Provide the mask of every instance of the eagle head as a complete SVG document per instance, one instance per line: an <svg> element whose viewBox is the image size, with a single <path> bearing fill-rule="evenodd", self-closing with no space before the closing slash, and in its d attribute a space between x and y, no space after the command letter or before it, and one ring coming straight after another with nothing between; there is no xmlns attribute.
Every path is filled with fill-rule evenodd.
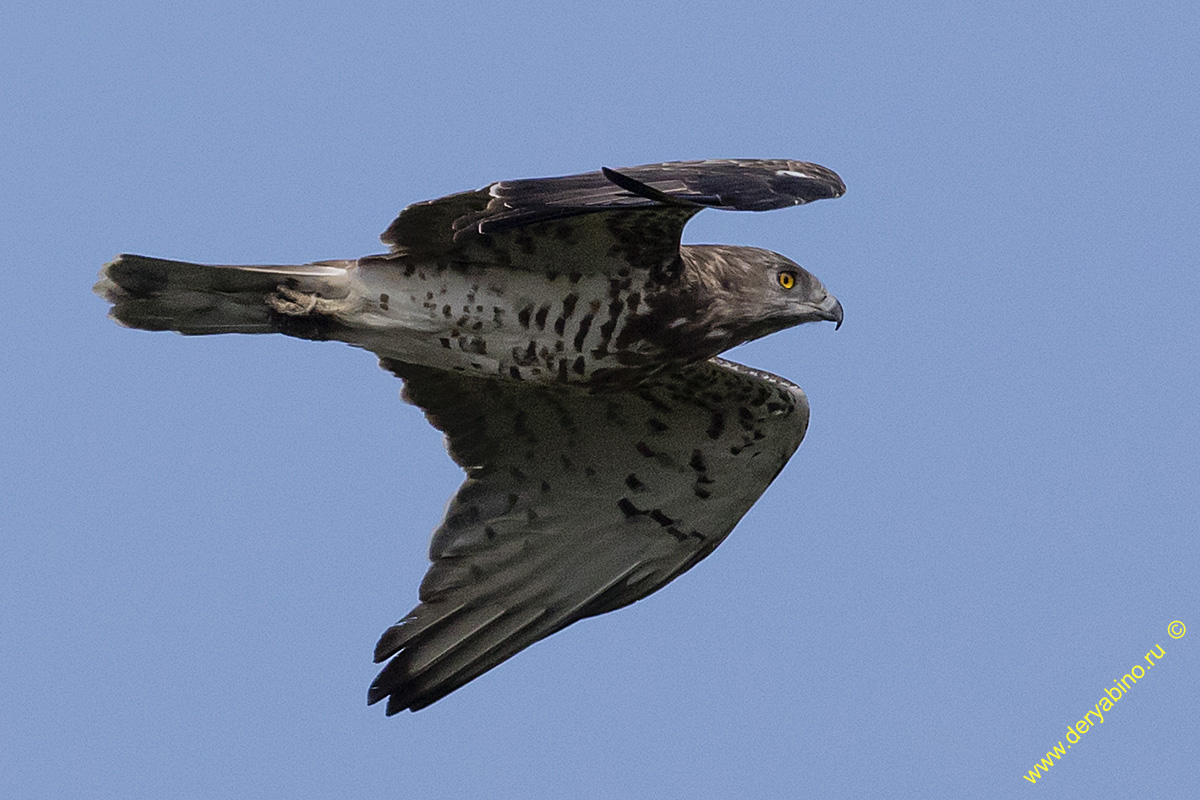
<svg viewBox="0 0 1200 800"><path fill-rule="evenodd" d="M718 245L694 245L682 247L686 278L695 294L698 310L711 340L722 339L724 349L803 323L817 321L834 321L839 328L844 317L841 304L823 285L817 277L783 255L761 248Z"/></svg>

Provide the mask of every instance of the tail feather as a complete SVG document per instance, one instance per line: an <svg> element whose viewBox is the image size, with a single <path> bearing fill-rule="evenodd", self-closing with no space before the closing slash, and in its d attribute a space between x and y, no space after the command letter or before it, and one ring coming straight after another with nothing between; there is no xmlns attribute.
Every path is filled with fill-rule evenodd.
<svg viewBox="0 0 1200 800"><path fill-rule="evenodd" d="M268 333L282 330L274 300L282 289L317 294L329 298L345 296L346 291L341 285L350 261L335 261L293 266L214 266L124 254L104 266L92 291L113 304L110 316L124 326L148 330L172 330L191 335L226 333Z"/></svg>

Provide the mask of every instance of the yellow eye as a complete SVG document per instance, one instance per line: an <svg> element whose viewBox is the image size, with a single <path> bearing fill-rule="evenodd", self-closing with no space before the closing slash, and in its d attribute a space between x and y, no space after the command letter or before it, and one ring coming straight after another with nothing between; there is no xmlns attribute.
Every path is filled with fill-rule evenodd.
<svg viewBox="0 0 1200 800"><path fill-rule="evenodd" d="M796 275L791 272L781 272L778 276L778 281L782 288L791 290L794 287Z"/></svg>

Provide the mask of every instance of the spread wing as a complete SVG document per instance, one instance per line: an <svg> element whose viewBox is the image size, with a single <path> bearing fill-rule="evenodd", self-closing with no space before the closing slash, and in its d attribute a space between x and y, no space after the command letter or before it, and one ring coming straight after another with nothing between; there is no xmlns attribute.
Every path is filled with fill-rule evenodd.
<svg viewBox="0 0 1200 800"><path fill-rule="evenodd" d="M448 451L467 473L430 545L432 564L420 588L420 605L384 634L376 647L376 661L390 660L370 688L369 703L388 698L387 713L425 707L537 641L578 620L622 607L655 591L708 555L729 533L783 467L804 437L809 408L802 390L783 379L718 359L667 372L631 390L591 394L570 388L492 381L389 361L380 362L405 380L405 398L423 409L431 423L446 433Z"/></svg>
<svg viewBox="0 0 1200 800"><path fill-rule="evenodd" d="M553 263L601 264L616 252L635 265L652 269L669 259L676 259L685 222L704 208L757 211L776 209L842 195L846 187L833 171L812 163L783 160L712 159L703 161L669 162L549 178L500 181L483 188L415 204L405 209L380 237L393 251L433 258L491 258L517 267L534 268Z"/></svg>

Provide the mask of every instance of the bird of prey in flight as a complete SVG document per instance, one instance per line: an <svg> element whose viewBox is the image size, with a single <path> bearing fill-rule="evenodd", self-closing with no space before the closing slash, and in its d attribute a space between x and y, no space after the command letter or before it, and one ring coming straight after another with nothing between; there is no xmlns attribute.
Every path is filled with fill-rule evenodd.
<svg viewBox="0 0 1200 800"><path fill-rule="evenodd" d="M342 341L371 351L404 382L403 396L445 434L447 450L467 474L433 536L418 606L380 637L374 660L387 663L369 689L368 703L387 700L387 714L426 707L528 646L578 620L625 606L661 588L714 550L779 473L805 435L810 411L802 389L782 378L716 357L735 345L811 320L842 321L842 307L817 278L784 256L751 246L681 245L683 225L703 208L765 211L843 195L845 186L833 171L800 161L717 159L647 165L554 178L513 180L410 205L382 235L387 254L290 266L211 266L123 254L102 269L95 291L113 304L110 315L126 327L196 334L275 332L308 339Z"/></svg>

